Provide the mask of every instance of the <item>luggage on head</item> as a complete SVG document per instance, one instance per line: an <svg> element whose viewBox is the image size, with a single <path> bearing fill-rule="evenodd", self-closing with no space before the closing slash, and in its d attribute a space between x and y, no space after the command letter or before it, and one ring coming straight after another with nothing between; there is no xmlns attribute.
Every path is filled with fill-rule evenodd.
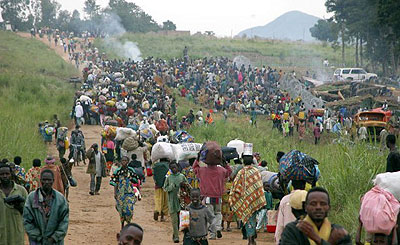
<svg viewBox="0 0 400 245"><path fill-rule="evenodd" d="M245 142L241 140L236 139L234 140L230 140L232 141L228 142L227 146L230 147L231 147L235 148L239 156L239 159L242 155L244 150L244 146Z"/></svg>
<svg viewBox="0 0 400 245"><path fill-rule="evenodd" d="M216 165L221 164L222 160L222 153L221 148L216 141L209 141L204 143L200 150L200 161L201 161L209 165Z"/></svg>
<svg viewBox="0 0 400 245"><path fill-rule="evenodd" d="M389 173L384 173L378 174L374 180L373 179L374 184L387 191L391 193L396 199L400 201L400 181L399 183L400 177L400 172L387 172Z"/></svg>
<svg viewBox="0 0 400 245"><path fill-rule="evenodd" d="M319 176L318 161L308 155L297 150L292 150L281 157L279 164L279 172L281 177L285 182L289 182L291 180L303 180L309 183L313 184L318 180Z"/></svg>
<svg viewBox="0 0 400 245"><path fill-rule="evenodd" d="M223 147L221 148L224 159L229 162L231 160L240 158L239 157L239 155L236 149L237 148L231 147Z"/></svg>
<svg viewBox="0 0 400 245"><path fill-rule="evenodd" d="M389 192L383 189L378 186L375 186L362 197L361 202L360 215L360 219L365 229L368 233L382 233L388 235L391 233L397 222L397 217L399 212L400 204L393 195Z"/></svg>

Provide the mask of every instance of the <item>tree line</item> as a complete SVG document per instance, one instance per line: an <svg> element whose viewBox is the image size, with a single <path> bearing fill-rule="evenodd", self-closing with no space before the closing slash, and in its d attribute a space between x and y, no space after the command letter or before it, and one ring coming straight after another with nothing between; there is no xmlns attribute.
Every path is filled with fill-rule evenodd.
<svg viewBox="0 0 400 245"><path fill-rule="evenodd" d="M367 66L375 70L381 67L381 72L385 75L391 75L398 74L400 62L400 0L326 0L325 6L328 12L334 14L331 18L324 20L319 20L317 24L310 29L312 36L324 42L331 43L334 48L341 46L342 54L342 62L344 66L345 54L345 44L352 45L355 47L355 64L358 66Z"/></svg>
<svg viewBox="0 0 400 245"><path fill-rule="evenodd" d="M117 18L127 32L146 32L164 30L176 30L176 26L173 22L168 20L159 25L149 14L142 10L139 6L134 3L129 2L125 0L109 0L108 4L105 8L101 8L95 0L86 0L84 3L84 18L78 10L74 10L71 14L68 10L61 10L61 5L55 0L11 0L7 1L0 1L0 7L2 10L2 17L4 21L9 21L15 29L22 31L26 31L32 28L39 29L45 27L67 32L73 32L76 34L86 31L99 35L104 31L102 27L104 23L112 18Z"/></svg>

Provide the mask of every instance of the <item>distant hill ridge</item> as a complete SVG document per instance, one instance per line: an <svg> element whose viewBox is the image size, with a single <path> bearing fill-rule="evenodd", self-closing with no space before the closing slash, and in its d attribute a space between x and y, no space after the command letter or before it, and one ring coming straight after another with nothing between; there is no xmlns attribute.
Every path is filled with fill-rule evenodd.
<svg viewBox="0 0 400 245"><path fill-rule="evenodd" d="M263 26L259 26L247 29L240 32L237 36L242 37L245 35L247 37L252 37L257 36L262 38L266 38L286 40L297 40L312 41L316 40L311 36L309 29L317 23L320 18L298 11L291 11L284 14L277 18L273 21Z"/></svg>

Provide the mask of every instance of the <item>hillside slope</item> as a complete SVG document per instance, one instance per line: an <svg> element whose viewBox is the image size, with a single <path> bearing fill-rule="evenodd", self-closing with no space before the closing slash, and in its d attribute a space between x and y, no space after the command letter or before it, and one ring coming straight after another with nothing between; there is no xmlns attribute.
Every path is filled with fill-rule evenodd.
<svg viewBox="0 0 400 245"><path fill-rule="evenodd" d="M0 95L2 99L0 101L0 123L1 127L0 142L0 157L12 160L14 156L21 156L25 167L31 166L31 162L33 158L40 158L43 160L47 153L47 149L38 133L37 126L39 122L46 120L51 120L53 114L58 114L64 123L67 120L66 116L71 107L71 98L73 98L73 90L66 80L70 77L78 74L74 67L64 61L44 44L36 40L23 38L13 33L0 31Z"/></svg>
<svg viewBox="0 0 400 245"><path fill-rule="evenodd" d="M253 27L242 31L237 35L240 37L244 36L248 37L252 37L257 36L263 38L277 39L284 40L290 40L295 41L297 40L312 41L316 40L311 36L309 29L317 23L320 18L298 11L291 11L282 15L273 21L263 26Z"/></svg>

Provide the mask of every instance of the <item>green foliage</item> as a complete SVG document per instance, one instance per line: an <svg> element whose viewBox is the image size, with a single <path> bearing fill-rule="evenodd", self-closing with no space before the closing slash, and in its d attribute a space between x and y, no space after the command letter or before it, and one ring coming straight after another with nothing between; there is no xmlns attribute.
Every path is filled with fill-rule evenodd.
<svg viewBox="0 0 400 245"><path fill-rule="evenodd" d="M160 29L158 25L149 14L145 13L141 8L134 3L123 0L110 0L108 7L105 11L109 13L114 13L112 14L118 15L121 20L121 23L127 31L134 32L143 32L156 31Z"/></svg>
<svg viewBox="0 0 400 245"><path fill-rule="evenodd" d="M381 65L382 71L385 75L390 74L395 74L398 70L399 66L400 48L400 2L396 0L385 1L379 0L326 0L327 11L333 13L332 19L340 26L342 39L349 41L356 39L360 46L366 45L365 54L360 51L360 56L364 55L369 58L375 70L377 65Z"/></svg>
<svg viewBox="0 0 400 245"><path fill-rule="evenodd" d="M338 38L338 31L337 24L331 21L325 20L318 20L317 24L316 24L311 28L310 29L311 35L321 41L328 42L337 42Z"/></svg>
<svg viewBox="0 0 400 245"><path fill-rule="evenodd" d="M13 26L15 28L19 30L27 30L31 28L33 21L29 17L28 10L28 4L26 0L9 0L3 1L5 0L1 1L0 2L0 9L2 9L1 16L2 14L2 19L5 21L9 21Z"/></svg>
<svg viewBox="0 0 400 245"><path fill-rule="evenodd" d="M335 52L329 47L325 47L321 44L317 43L291 42L273 40L243 39L215 38L203 36L167 36L152 34L127 33L121 37L122 41L132 41L138 44L143 57L153 56L168 60L177 57L182 57L184 47L188 45L188 53L191 58L198 58L214 56L225 56L232 58L240 54L250 58L253 64L257 66L263 65L285 69L298 69L305 70L315 66L316 64L322 66L322 60L328 58L331 64L339 64L341 59L340 54ZM101 40L97 39L94 44L99 48L101 52L105 52L110 58L118 58L113 51ZM346 63L350 65L354 63L351 59L347 59ZM348 47L345 51L352 52L352 48Z"/></svg>
<svg viewBox="0 0 400 245"><path fill-rule="evenodd" d="M61 7L61 5L55 0L41 0L40 3L40 9L41 13L40 20L38 27L47 27L58 28L56 25L56 17ZM62 13L63 16L66 13Z"/></svg>
<svg viewBox="0 0 400 245"><path fill-rule="evenodd" d="M163 21L163 25L162 29L165 30L176 30L176 26L172 21L168 20L164 22Z"/></svg>
<svg viewBox="0 0 400 245"><path fill-rule="evenodd" d="M47 148L44 144L37 127L38 123L47 120L51 121L53 114L58 114L63 124L67 124L70 107L69 102L73 96L73 89L68 83L67 78L78 75L78 73L72 65L66 63L56 54L39 41L21 38L14 34L9 32L0 31L0 95L2 98L0 101L0 123L2 131L0 135L0 147L1 157L10 159L19 154L23 159L24 163L24 167L30 167L33 158L38 158L45 159Z"/></svg>

